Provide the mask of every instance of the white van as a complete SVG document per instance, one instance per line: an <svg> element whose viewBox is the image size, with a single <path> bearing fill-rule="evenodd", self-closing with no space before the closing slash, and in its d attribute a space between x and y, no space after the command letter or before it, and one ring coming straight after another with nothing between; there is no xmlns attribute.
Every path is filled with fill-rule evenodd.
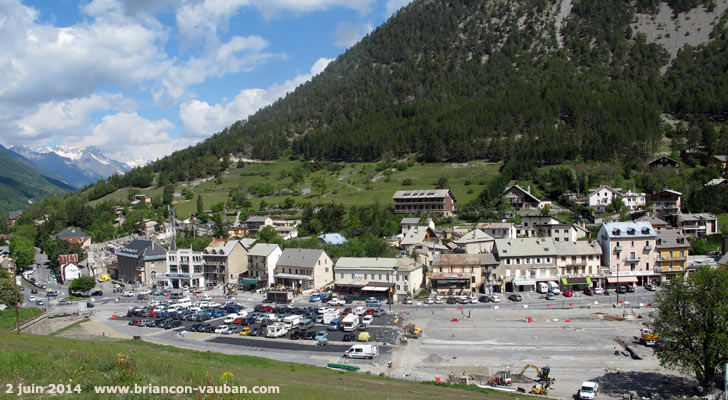
<svg viewBox="0 0 728 400"><path fill-rule="evenodd" d="M549 281L548 283L547 281L548 287L548 291L556 295L557 295L561 294L560 289L557 283L553 281Z"/></svg>
<svg viewBox="0 0 728 400"><path fill-rule="evenodd" d="M344 358L358 358L373 359L379 355L378 347L376 345L364 344L358 344L354 345L344 352Z"/></svg>
<svg viewBox="0 0 728 400"><path fill-rule="evenodd" d="M538 293L546 294L549 290L548 284L545 282L538 282Z"/></svg>
<svg viewBox="0 0 728 400"><path fill-rule="evenodd" d="M357 306L353 312L355 315L359 315L360 316L364 314L365 310L365 308L361 306Z"/></svg>
<svg viewBox="0 0 728 400"><path fill-rule="evenodd" d="M300 315L291 315L283 318L283 322L285 325L289 330L298 327L303 319L304 318Z"/></svg>
<svg viewBox="0 0 728 400"><path fill-rule="evenodd" d="M346 332L352 332L356 330L358 325L359 325L359 316L358 316L354 314L348 314L342 321L342 330Z"/></svg>

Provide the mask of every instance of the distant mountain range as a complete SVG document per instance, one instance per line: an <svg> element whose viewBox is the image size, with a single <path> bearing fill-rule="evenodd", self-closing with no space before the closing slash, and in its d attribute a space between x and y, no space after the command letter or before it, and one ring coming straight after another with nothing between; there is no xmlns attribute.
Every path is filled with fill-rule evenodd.
<svg viewBox="0 0 728 400"><path fill-rule="evenodd" d="M140 160L122 163L105 156L97 147L66 146L60 145L53 147L33 148L25 146L14 146L9 149L21 156L28 162L49 176L56 177L72 186L79 188L115 174L123 174L135 167L146 164L144 160Z"/></svg>
<svg viewBox="0 0 728 400"><path fill-rule="evenodd" d="M30 161L22 156L0 145L0 214L11 210L27 208L29 202L54 194L62 194L74 190L75 188L48 174L45 174L34 167Z"/></svg>

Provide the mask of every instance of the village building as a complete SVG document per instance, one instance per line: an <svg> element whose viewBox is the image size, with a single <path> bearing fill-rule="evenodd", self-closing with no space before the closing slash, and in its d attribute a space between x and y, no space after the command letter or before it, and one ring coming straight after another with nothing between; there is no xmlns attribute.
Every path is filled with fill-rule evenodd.
<svg viewBox="0 0 728 400"><path fill-rule="evenodd" d="M667 229L658 232L656 249L658 253L657 265L658 269L662 276L663 280L671 280L677 275L682 275L686 273L688 265L688 259L691 246L685 235L678 229Z"/></svg>
<svg viewBox="0 0 728 400"><path fill-rule="evenodd" d="M516 291L518 292L535 290L537 282L555 280L557 279L556 258L557 254L554 242L551 238L518 238L514 239L496 239L493 252L500 263L495 271L496 277L502 284L508 292Z"/></svg>
<svg viewBox="0 0 728 400"><path fill-rule="evenodd" d="M341 298L350 297L356 299L365 299L370 296L382 299L386 299L388 295L388 288L392 288L392 296L394 301L403 301L409 296L415 295L421 289L424 277L422 265L409 258L376 258L342 257L337 260L334 270L335 274L335 290Z"/></svg>
<svg viewBox="0 0 728 400"><path fill-rule="evenodd" d="M135 239L123 248L116 250L117 264L114 278L129 283L141 285L151 285L157 278L165 275L167 270L166 255L167 250L162 246L154 241L148 240Z"/></svg>
<svg viewBox="0 0 728 400"><path fill-rule="evenodd" d="M231 239L214 238L208 246L203 250L204 272L204 280L206 286L215 286L223 284L232 284L237 283L239 276L248 271L248 251L239 240Z"/></svg>
<svg viewBox="0 0 728 400"><path fill-rule="evenodd" d="M502 238L511 239L516 238L518 234L517 228L515 224L507 222L494 222L492 223L480 223L476 225L476 229L479 229L489 235L495 239L504 239Z"/></svg>
<svg viewBox="0 0 728 400"><path fill-rule="evenodd" d="M449 189L421 189L419 190L410 190L396 191L393 197L395 205L395 213L400 214L437 213L445 217L452 216L457 210L455 197Z"/></svg>
<svg viewBox="0 0 728 400"><path fill-rule="evenodd" d="M205 287L205 264L204 253L200 251L194 251L190 249L169 250L166 255L167 269L165 276L161 277L156 285L159 287L167 287L177 289L186 287L191 288L201 288Z"/></svg>
<svg viewBox="0 0 728 400"><path fill-rule="evenodd" d="M624 284L641 285L651 282L660 277L655 268L657 264L657 251L655 250L657 233L648 222L612 222L603 224L598 233L598 240L602 250L602 262L608 269L607 284L613 286Z"/></svg>
<svg viewBox="0 0 728 400"><path fill-rule="evenodd" d="M695 213L693 214L678 214L673 217L674 222L673 225L676 228L681 229L686 236L694 238L700 238L719 233L718 226L718 221L715 215L708 213Z"/></svg>
<svg viewBox="0 0 728 400"><path fill-rule="evenodd" d="M296 293L306 290L316 290L321 289L333 281L333 276L334 266L332 261L325 251L318 249L310 249L290 248L283 251L278 261L274 271L274 278L276 287L289 289Z"/></svg>
<svg viewBox="0 0 728 400"><path fill-rule="evenodd" d="M489 275L489 271L481 265L481 254L473 253L471 254L438 254L434 255L429 280L428 286L434 291L442 295L454 294L483 292L483 285Z"/></svg>
<svg viewBox="0 0 728 400"><path fill-rule="evenodd" d="M476 229L467 233L460 238L454 241L460 251L469 254L478 254L486 252L491 252L494 245L495 239L481 230Z"/></svg>
<svg viewBox="0 0 728 400"><path fill-rule="evenodd" d="M275 283L275 268L282 254L282 249L276 244L256 243L247 254L248 266L248 276L240 282L245 284L252 285L258 288L263 287L272 287Z"/></svg>
<svg viewBox="0 0 728 400"><path fill-rule="evenodd" d="M653 194L648 197L648 207L656 217L667 218L671 216L681 213L681 193L673 190L664 189L664 190Z"/></svg>
<svg viewBox="0 0 728 400"><path fill-rule="evenodd" d="M543 207L544 203L536 197L530 193L530 186L525 189L517 185L512 185L504 191L503 195L508 202L514 207L518 209L539 209Z"/></svg>

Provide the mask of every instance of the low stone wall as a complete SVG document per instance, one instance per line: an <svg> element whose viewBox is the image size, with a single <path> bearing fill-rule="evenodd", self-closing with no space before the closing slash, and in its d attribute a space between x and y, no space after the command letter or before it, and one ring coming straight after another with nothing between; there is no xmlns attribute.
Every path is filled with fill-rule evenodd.
<svg viewBox="0 0 728 400"><path fill-rule="evenodd" d="M85 317L77 314L65 315L49 315L45 313L37 317L22 324L21 323L20 329L23 333L27 333L39 335L48 335L73 323Z"/></svg>

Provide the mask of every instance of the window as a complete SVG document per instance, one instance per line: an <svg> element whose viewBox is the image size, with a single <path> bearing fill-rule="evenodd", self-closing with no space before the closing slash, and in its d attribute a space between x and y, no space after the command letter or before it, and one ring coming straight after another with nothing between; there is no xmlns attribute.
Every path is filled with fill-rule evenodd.
<svg viewBox="0 0 728 400"><path fill-rule="evenodd" d="M680 257L684 257L685 253L684 250L681 250L680 253Z"/></svg>
<svg viewBox="0 0 728 400"><path fill-rule="evenodd" d="M177 265L171 265L169 266L170 272L171 273L176 273L178 272L178 268Z"/></svg>
<svg viewBox="0 0 728 400"><path fill-rule="evenodd" d="M329 268L327 266L325 269L326 274L327 273L329 272Z"/></svg>
<svg viewBox="0 0 728 400"><path fill-rule="evenodd" d="M635 242L633 240L631 243L632 248L633 247L635 246Z"/></svg>
<svg viewBox="0 0 728 400"><path fill-rule="evenodd" d="M409 276L405 275L404 274L403 279L405 282L408 282L408 277Z"/></svg>
<svg viewBox="0 0 728 400"><path fill-rule="evenodd" d="M202 267L200 266L194 266L194 272L197 273L202 273Z"/></svg>
<svg viewBox="0 0 728 400"><path fill-rule="evenodd" d="M546 259L546 263L550 264L552 262L551 257L547 257Z"/></svg>
<svg viewBox="0 0 728 400"><path fill-rule="evenodd" d="M631 271L635 271L636 269L636 265L633 263L631 263Z"/></svg>
<svg viewBox="0 0 728 400"><path fill-rule="evenodd" d="M566 256L563 256L561 257L562 261L566 261Z"/></svg>
<svg viewBox="0 0 728 400"><path fill-rule="evenodd" d="M341 279L344 279L344 273L341 273L340 276Z"/></svg>
<svg viewBox="0 0 728 400"><path fill-rule="evenodd" d="M364 281L365 280L369 279L368 278L368 274L364 273L366 274L363 274Z"/></svg>
<svg viewBox="0 0 728 400"><path fill-rule="evenodd" d="M509 259L504 260L506 261L505 263L506 265L510 265L511 264L511 260Z"/></svg>

